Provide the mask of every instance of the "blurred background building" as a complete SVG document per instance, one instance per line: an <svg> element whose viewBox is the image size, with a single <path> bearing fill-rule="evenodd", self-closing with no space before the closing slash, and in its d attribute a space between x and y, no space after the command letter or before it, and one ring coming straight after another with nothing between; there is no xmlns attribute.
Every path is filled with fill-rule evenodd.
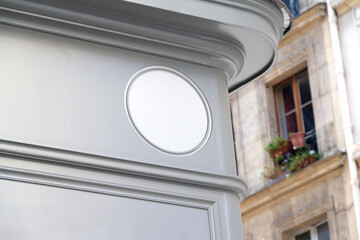
<svg viewBox="0 0 360 240"><path fill-rule="evenodd" d="M337 0L328 2L317 0L283 0L295 17L293 30L280 43L277 61L273 68L255 81L231 93L230 97L238 171L239 175L245 177L248 187L248 197L241 205L245 240L278 240L282 239L291 240L352 240L359 239L359 170L358 166L360 157L360 0ZM289 133L305 132L305 148L293 148L284 153L272 156L263 149L274 147L280 136L284 139L289 139Z"/></svg>

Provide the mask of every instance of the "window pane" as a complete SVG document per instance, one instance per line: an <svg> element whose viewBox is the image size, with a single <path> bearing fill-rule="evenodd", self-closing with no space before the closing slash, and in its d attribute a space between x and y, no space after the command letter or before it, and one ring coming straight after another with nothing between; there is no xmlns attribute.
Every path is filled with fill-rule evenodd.
<svg viewBox="0 0 360 240"><path fill-rule="evenodd" d="M281 118L280 121L280 129L281 135L284 139L288 139L287 129L286 118L284 117L285 118Z"/></svg>
<svg viewBox="0 0 360 240"><path fill-rule="evenodd" d="M297 240L311 240L310 231L308 231L300 235L298 235L294 238Z"/></svg>
<svg viewBox="0 0 360 240"><path fill-rule="evenodd" d="M298 131L297 128L296 114L295 112L287 116L280 119L280 125L281 135L284 139L288 139L288 136L290 132L294 132L293 133Z"/></svg>
<svg viewBox="0 0 360 240"><path fill-rule="evenodd" d="M309 132L308 133L305 138L305 141L307 145L310 145L310 149L313 150L318 151L318 148L316 138L316 134L315 130Z"/></svg>
<svg viewBox="0 0 360 240"><path fill-rule="evenodd" d="M292 83L291 81L282 86L281 89L283 100L283 104L284 112L286 113L294 109L295 108L294 101L292 85Z"/></svg>
<svg viewBox="0 0 360 240"><path fill-rule="evenodd" d="M314 118L312 106L312 104L310 104L303 108L302 109L302 115L304 124L304 128L305 132L306 144L310 145L312 149L316 151L318 150L317 147L316 135Z"/></svg>
<svg viewBox="0 0 360 240"><path fill-rule="evenodd" d="M303 104L311 100L311 96L308 74L306 70L296 75L296 78L298 83L300 95L301 104Z"/></svg>
<svg viewBox="0 0 360 240"><path fill-rule="evenodd" d="M296 113L295 112L287 116L286 117L287 135L290 132L297 132L298 129L297 128Z"/></svg>
<svg viewBox="0 0 360 240"><path fill-rule="evenodd" d="M305 132L307 133L312 130L315 129L314 117L313 112L312 104L310 104L302 108L302 115L304 124Z"/></svg>
<svg viewBox="0 0 360 240"><path fill-rule="evenodd" d="M329 230L327 222L322 224L317 227L318 236L318 240L330 240L329 234Z"/></svg>

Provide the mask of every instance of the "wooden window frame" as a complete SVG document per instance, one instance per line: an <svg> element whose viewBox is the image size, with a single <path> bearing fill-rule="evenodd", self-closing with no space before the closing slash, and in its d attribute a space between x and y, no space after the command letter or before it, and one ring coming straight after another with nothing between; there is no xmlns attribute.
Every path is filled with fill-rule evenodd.
<svg viewBox="0 0 360 240"><path fill-rule="evenodd" d="M298 132L304 132L303 121L302 117L301 108L302 106L300 102L299 89L296 77L297 73L292 76L291 77L284 80L278 84L273 87L275 103L275 107L277 124L278 132L280 136L281 134L280 121L277 96L277 89L291 81L292 84L292 88L294 96L295 111L296 115L297 126ZM302 105L306 105L310 103L311 102L306 103ZM299 71L299 73L303 71L306 70L304 69L301 71Z"/></svg>

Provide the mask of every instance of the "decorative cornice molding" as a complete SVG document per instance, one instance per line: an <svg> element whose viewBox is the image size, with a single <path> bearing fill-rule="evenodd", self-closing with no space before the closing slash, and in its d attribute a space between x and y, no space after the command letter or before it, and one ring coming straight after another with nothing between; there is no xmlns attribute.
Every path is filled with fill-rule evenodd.
<svg viewBox="0 0 360 240"><path fill-rule="evenodd" d="M177 39L179 35L170 31L146 28L147 34L156 36L161 35L171 41L166 41L162 39L148 36L139 35L138 31L145 31L142 25L127 24L125 20L120 24L119 20L107 19L97 16L91 16L84 13L76 13L76 17L71 11L63 9L59 12L56 8L45 6L34 7L31 5L26 5L27 11L21 10L14 7L4 7L0 5L0 23L2 23L54 34L87 41L121 48L133 51L158 55L180 60L187 61L223 70L230 76L241 70L244 62L244 53L241 47L225 39L217 39L210 36L202 38L198 36L194 37L181 33L182 42L171 42L172 38Z"/></svg>
<svg viewBox="0 0 360 240"><path fill-rule="evenodd" d="M162 56L203 65L222 70L227 74L230 89L233 90L262 74L272 65L276 57L277 46L284 33L291 28L291 19L288 12L278 0L266 1L255 0L229 1L218 0L198 1L192 1L179 7L172 1L147 1L137 0L129 1L96 1L74 0L65 1L59 0L48 1L38 0L0 0L0 23L12 25L112 46L130 50ZM259 55L258 48L254 43L263 45L263 51ZM223 14L213 14L219 11Z"/></svg>
<svg viewBox="0 0 360 240"><path fill-rule="evenodd" d="M8 156L21 157L30 160L34 160L44 162L48 164L62 164L67 166L80 167L88 169L98 169L111 172L115 172L129 175L145 177L151 179L164 180L175 183L182 183L204 187L219 189L232 192L240 197L241 201L245 198L247 187L245 182L242 178L237 176L217 174L169 167L121 159L100 156L82 153L44 147L21 143L0 140L0 156ZM0 166L2 165L0 160Z"/></svg>

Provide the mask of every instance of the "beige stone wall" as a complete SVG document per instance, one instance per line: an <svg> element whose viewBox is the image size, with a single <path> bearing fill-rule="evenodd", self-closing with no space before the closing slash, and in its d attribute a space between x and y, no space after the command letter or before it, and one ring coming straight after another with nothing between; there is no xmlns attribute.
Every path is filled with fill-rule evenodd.
<svg viewBox="0 0 360 240"><path fill-rule="evenodd" d="M242 213L245 239L260 240L290 240L294 233L310 225L315 224L324 220L328 222L331 240L354 239L350 234L348 223L348 216L349 206L344 196L347 195L343 173L345 168L343 164L345 161L341 155L337 155L315 164L294 175L292 178L288 178L279 183L272 186L246 199L242 205ZM274 193L272 197L267 197L270 192ZM312 174L311 178L307 177Z"/></svg>
<svg viewBox="0 0 360 240"><path fill-rule="evenodd" d="M325 17L326 13L325 5L319 5L314 9L308 12L308 16L297 17L295 28L281 43L276 64L273 69L263 76L233 93L230 97L234 129L234 134L239 174L245 178L249 186L249 194L253 194L266 186L265 180L260 178L264 166L272 166L272 161L264 150L267 143L278 135L273 89L274 85L294 74L306 67L308 68L317 136L318 148L325 158L338 152L344 150L341 116L339 106L337 87L334 70L328 24Z"/></svg>
<svg viewBox="0 0 360 240"><path fill-rule="evenodd" d="M243 220L245 240L272 240L291 239L293 233L304 227L324 220L328 221L330 230L331 240L356 239L357 234L349 174L345 155L341 153L345 148L334 63L326 6L324 3L316 5L295 19L295 25L291 33L286 36L280 44L276 63L272 69L256 80L232 93L230 98L239 175L245 178L249 187L248 198L241 204ZM296 173L294 177L272 180L260 178L264 166L271 166L273 162L264 150L267 143L279 134L277 128L273 86L302 70L308 68L319 151L323 154L323 158L317 162ZM341 9L346 9L347 4L355 0L345 0ZM300 1L312 7L315 1ZM360 153L359 146L355 153L360 164Z"/></svg>
<svg viewBox="0 0 360 240"><path fill-rule="evenodd" d="M233 123L235 144L239 175L245 178L248 184L250 194L255 192L264 187L264 181L260 177L262 171L264 166L269 164L267 154L264 150L264 143L269 139L265 139L268 135L268 123L266 115L267 109L266 103L265 86L261 81L255 81L231 95L231 108L233 119Z"/></svg>
<svg viewBox="0 0 360 240"><path fill-rule="evenodd" d="M281 43L277 63L274 69L267 75L262 78L269 87L285 77L294 74L301 67L307 66L308 70L310 85L313 102L313 106L319 151L323 153L325 157L329 156L338 150L344 150L344 143L342 133L341 115L338 103L338 96L331 45L331 41L328 23L326 17L326 9L324 4L307 13L309 14L301 17L305 19L296 19L302 21L294 21L299 25L294 27L294 31ZM268 114L276 114L272 112Z"/></svg>

